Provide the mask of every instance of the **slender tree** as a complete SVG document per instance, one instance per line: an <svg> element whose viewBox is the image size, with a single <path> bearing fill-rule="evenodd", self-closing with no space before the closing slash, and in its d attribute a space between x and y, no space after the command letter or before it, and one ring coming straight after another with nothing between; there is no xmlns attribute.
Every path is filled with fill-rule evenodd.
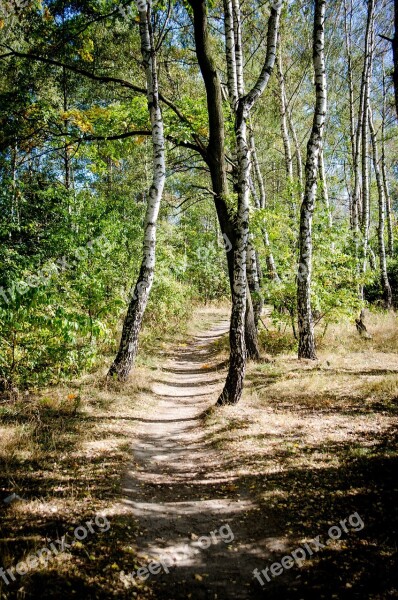
<svg viewBox="0 0 398 600"><path fill-rule="evenodd" d="M259 163L253 133L250 138L250 147L251 159L259 192L259 196L258 196L252 179L250 177L250 185L253 196L255 200L255 204L258 209L262 209L266 208L266 198L264 181ZM261 225L261 231L266 255L265 258L267 266L267 273L270 279L277 282L280 281L272 249L269 238L266 220L263 218Z"/></svg>
<svg viewBox="0 0 398 600"><path fill-rule="evenodd" d="M395 96L395 103L397 115L398 117L398 0L394 0L394 35L392 43L393 49L393 61L394 65L393 70L393 76Z"/></svg>
<svg viewBox="0 0 398 600"><path fill-rule="evenodd" d="M386 146L385 142L386 132L386 114L387 112L386 107L387 99L386 78L384 62L384 58L383 57L382 66L382 76L383 96L382 117L381 150L381 166L383 183L386 206L387 229L388 233L388 255L392 258L394 251L393 215L389 183L387 174L386 155Z"/></svg>
<svg viewBox="0 0 398 600"><path fill-rule="evenodd" d="M251 162L247 127L247 123L251 110L265 90L274 67L276 56L276 48L282 2L272 6L268 25L266 58L260 74L255 84L248 94L239 99L236 115L235 132L237 143L238 183L238 207L236 223L236 245L234 255L234 274L233 297L230 331L230 361L228 373L224 388L218 400L218 405L229 404L235 404L240 400L242 392L246 366L245 323L246 291L247 287L246 266L246 258L249 229L249 194Z"/></svg>
<svg viewBox="0 0 398 600"><path fill-rule="evenodd" d="M138 350L138 339L151 288L153 283L156 254L156 232L157 220L166 176L165 161L165 144L162 112L160 108L155 47L151 22L151 14L150 3L143 0L138 0L139 24L142 60L146 75L148 108L151 122L153 154L153 178L149 191L144 226L143 257L139 274L124 322L119 349L115 359L109 371L109 376L116 375L119 380L124 381L128 377Z"/></svg>
<svg viewBox="0 0 398 600"><path fill-rule="evenodd" d="M279 105L281 124L281 133L283 142L285 159L285 167L286 171L289 196L291 218L294 218L295 209L293 187L293 163L290 138L289 134L287 112L287 102L285 86L285 81L282 66L282 55L281 40L279 38L277 67L279 87Z"/></svg>
<svg viewBox="0 0 398 600"><path fill-rule="evenodd" d="M370 219L370 192L369 169L369 124L370 94L373 60L373 42L374 34L373 30L374 24L374 0L368 0L367 6L368 12L369 33L366 37L365 44L364 70L363 105L362 140L362 206L361 229L363 242L362 253L362 273L366 273L369 245ZM361 286L361 296L363 299L363 286Z"/></svg>
<svg viewBox="0 0 398 600"><path fill-rule="evenodd" d="M385 240L385 223L386 201L382 176L379 165L379 155L376 134L373 122L373 118L371 109L369 105L368 115L370 132L373 152L373 162L378 192L378 212L379 216L378 231L378 244L380 265L381 283L383 291L384 303L386 308L390 309L392 305L392 292L388 276L386 255Z"/></svg>
<svg viewBox="0 0 398 600"><path fill-rule="evenodd" d="M299 339L299 348L298 355L300 359L316 359L315 339L311 300L312 256L312 224L318 181L318 162L323 136L327 106L327 93L325 59L325 36L324 32L326 4L325 0L315 0L314 26L313 37L313 61L315 76L316 104L312 129L307 147L307 155L305 171L305 191L300 213L299 256L297 300Z"/></svg>
<svg viewBox="0 0 398 600"><path fill-rule="evenodd" d="M223 109L223 98L222 89L213 54L212 47L209 36L207 14L207 5L205 0L188 0L193 11L195 46L199 66L205 86L207 104L209 128L209 137L208 144L202 153L203 157L209 168L214 196L214 200L220 226L222 233L231 241L232 251L227 253L228 270L231 287L231 293L233 298L234 272L234 260L233 255L236 242L236 230L227 203L229 192L225 154L225 129ZM249 293L246 297L247 306L246 325L245 332L249 358L259 358L257 335L252 302Z"/></svg>

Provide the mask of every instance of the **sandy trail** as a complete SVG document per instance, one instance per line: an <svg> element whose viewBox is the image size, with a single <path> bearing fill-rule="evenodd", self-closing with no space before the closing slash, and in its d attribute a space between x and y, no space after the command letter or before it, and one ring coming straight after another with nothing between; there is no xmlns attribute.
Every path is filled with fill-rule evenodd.
<svg viewBox="0 0 398 600"><path fill-rule="evenodd" d="M134 452L134 466L129 472L124 483L125 507L137 521L142 535L139 539L140 566L145 566L151 558L156 558L168 565L169 574L163 571L157 575L151 575L148 585L155 590L156 597L170 600L180 598L251 598L250 589L253 577L246 557L242 556L244 535L242 540L242 515L252 508L251 502L244 492L231 491L232 475L222 471L220 457L206 436L206 432L200 425L203 411L214 404L225 378L225 365L217 364L214 341L227 332L229 324L225 317L215 312L211 329L194 337L187 347L179 347L168 359L164 365L161 378L153 385L153 392L158 398L156 413L140 424L137 443Z"/></svg>

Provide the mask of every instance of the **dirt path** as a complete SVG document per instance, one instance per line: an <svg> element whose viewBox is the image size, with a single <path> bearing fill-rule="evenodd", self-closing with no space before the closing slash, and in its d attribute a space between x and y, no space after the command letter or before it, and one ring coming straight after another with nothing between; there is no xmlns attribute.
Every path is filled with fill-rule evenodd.
<svg viewBox="0 0 398 600"><path fill-rule="evenodd" d="M216 449L212 447L201 424L203 411L213 405L222 387L225 375L225 365L217 364L214 342L228 331L228 321L218 313L214 315L212 328L194 337L187 347L179 347L165 363L160 380L155 383L153 391L158 398L157 411L140 426L139 439L134 452L135 464L124 482L125 504L138 522L142 535L139 548L141 556L136 567L146 566L153 557L166 565L167 574L163 568L159 574L150 576L147 583L155 592L155 597L171 599L176 598L231 598L242 599L252 597L249 590L253 577L246 557L242 565L241 549L242 515L252 508L250 500L245 493L237 491L229 474L219 470L222 462Z"/></svg>

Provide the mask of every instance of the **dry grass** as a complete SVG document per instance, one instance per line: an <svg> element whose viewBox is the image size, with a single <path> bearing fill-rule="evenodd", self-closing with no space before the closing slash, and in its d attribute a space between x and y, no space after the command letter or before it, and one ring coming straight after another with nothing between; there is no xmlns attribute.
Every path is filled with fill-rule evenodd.
<svg viewBox="0 0 398 600"><path fill-rule="evenodd" d="M398 318L396 313L392 312L387 313L366 311L365 322L368 332L372 337L367 340L360 337L357 332L355 327L355 323L347 321L334 325L330 325L327 331L326 336L322 339L318 338L319 349L345 354L346 352L363 353L372 352L397 353L398 349Z"/></svg>
<svg viewBox="0 0 398 600"><path fill-rule="evenodd" d="M357 585L355 597L380 598L398 597L395 562L398 526L396 508L398 452L398 332L395 314L370 314L366 322L373 339L365 340L359 337L353 324L347 323L332 327L318 345L318 361L298 361L294 351L285 351L290 346L285 334L273 328L263 339L272 341L263 350L276 350L270 362L251 363L248 367L246 388L240 405L208 411L205 421L209 438L220 452L220 469L225 469L257 502L263 516L257 527L276 531L274 540L293 549L355 511L359 512L366 525L364 538L344 543L331 554L308 564L296 580L285 578L286 587L269 589L270 597L307 597L308 591L320 590L318 597L346 597L344 587L339 587L342 576L336 576L324 589L325 569L332 574L338 564L337 574L345 570L351 588ZM382 585L374 584L371 573L377 563ZM279 560L284 553L276 551L268 563ZM268 542L262 549L265 555L270 547Z"/></svg>
<svg viewBox="0 0 398 600"><path fill-rule="evenodd" d="M396 491L398 388L398 338L395 315L369 314L367 324L372 340L362 340L351 322L331 327L323 340L318 340L319 361L315 362L298 362L294 352L294 341L289 333L272 329L263 353L273 351L271 362L250 363L244 397L238 406L207 410L205 422L207 440L218 448L220 461L217 468L239 484L239 493L249 496L258 505L258 519L264 515L263 531L272 523L276 548L283 544L296 548L302 539L315 536L328 523L333 524L357 509L367 526L365 551L353 541L350 549L360 556L370 574L376 560L389 595L380 596L369 594L368 598L393 597L388 567L396 544ZM0 541L0 566L8 567L101 512L113 516L110 532L90 537L85 543L40 570L33 571L10 586L0 583L0 597L4 600L27 597L40 597L45 586L47 598L60 598L69 590L76 596L88 598L132 597L117 577L120 570L130 571L136 557L127 539L139 539L138 525L120 510L121 479L129 462L138 422L156 409L150 383L159 376L156 371L160 356L170 351L171 341L163 341L152 356L142 353L128 385L105 380L105 371L85 376L70 384L0 404L0 499L15 491L23 500L8 507L0 503L3 524ZM215 314L226 315L227 307L210 307L195 310L185 330L192 334L211 326ZM312 566L303 572L301 597L305 597L305 589L318 589L316 583L308 583L313 575ZM228 357L228 343L226 336L215 345L221 361ZM172 341L174 346L187 344L187 335L176 334ZM134 598L150 598L151 591L144 586ZM286 589L278 597L290 597Z"/></svg>
<svg viewBox="0 0 398 600"><path fill-rule="evenodd" d="M88 375L66 386L44 390L34 396L25 396L14 402L0 405L0 500L12 493L17 494L23 499L8 506L0 504L1 517L3 522L0 543L0 566L7 568L14 566L28 555L66 534L72 536L73 529L98 514L111 514L120 497L122 476L131 458L131 445L134 440L137 420L142 419L153 406L154 400L149 393L153 372L150 368L142 366L136 368L130 383L123 385L105 380L105 372ZM44 567L34 570L7 587L0 579L0 597L5 600L10 598L39 597L45 581L46 597L59 598L68 589L85 597L124 597L124 586L117 576L120 569L131 566L131 551L123 541L127 527L135 537L134 523L124 515L112 516L112 528L106 533L92 535L82 544L76 544L70 553L59 556Z"/></svg>

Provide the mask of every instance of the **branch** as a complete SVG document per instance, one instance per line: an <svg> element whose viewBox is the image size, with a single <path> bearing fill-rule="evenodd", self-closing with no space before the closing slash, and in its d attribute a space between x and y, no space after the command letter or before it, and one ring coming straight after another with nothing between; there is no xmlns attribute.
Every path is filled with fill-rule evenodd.
<svg viewBox="0 0 398 600"><path fill-rule="evenodd" d="M102 75L97 75L87 70L70 65L57 60L36 55L32 53L26 53L10 49L10 52L4 55L0 55L0 58L8 57L12 55L30 60L32 60L59 67L64 68L75 73L86 77L92 80L99 81L105 83L116 83L124 87L126 87L135 91L146 95L147 92L145 88L137 86L126 80L119 78Z"/></svg>
<svg viewBox="0 0 398 600"><path fill-rule="evenodd" d="M16 56L22 58L39 62L63 68L92 80L104 83L114 83L133 90L138 93L146 95L147 94L147 90L128 81L120 78L102 75L97 75L87 70L56 60L29 53L20 52L9 48L10 52L0 55L0 59L6 58L12 56ZM190 122L174 103L159 92L159 99L173 111L181 121L190 126L191 130L192 129ZM204 146L194 131L192 135L198 147L201 148L201 152L205 151Z"/></svg>
<svg viewBox="0 0 398 600"><path fill-rule="evenodd" d="M87 142L96 141L112 141L124 139L136 136L151 136L152 132L149 130L132 130L124 133L111 135L107 136L97 135L85 135L72 141L71 143L89 141ZM166 135L165 138L176 146L181 147L192 150L198 153L203 157L201 149L193 143L181 141L177 140L174 136L170 135Z"/></svg>
<svg viewBox="0 0 398 600"><path fill-rule="evenodd" d="M135 136L150 136L152 135L151 131L147 130L135 130L127 132L121 134L117 134L108 136L100 136L94 135L84 136L78 139L81 141L99 141L103 140L104 141L111 141L123 139Z"/></svg>
<svg viewBox="0 0 398 600"><path fill-rule="evenodd" d="M264 91L267 85L275 64L276 56L276 50L281 10L281 3L276 8L272 7L268 25L266 58L261 72L256 83L251 90L242 100L244 110L249 111Z"/></svg>
<svg viewBox="0 0 398 600"><path fill-rule="evenodd" d="M382 34L378 34L378 38L379 37L391 43L394 43L394 40L393 39L386 36Z"/></svg>

